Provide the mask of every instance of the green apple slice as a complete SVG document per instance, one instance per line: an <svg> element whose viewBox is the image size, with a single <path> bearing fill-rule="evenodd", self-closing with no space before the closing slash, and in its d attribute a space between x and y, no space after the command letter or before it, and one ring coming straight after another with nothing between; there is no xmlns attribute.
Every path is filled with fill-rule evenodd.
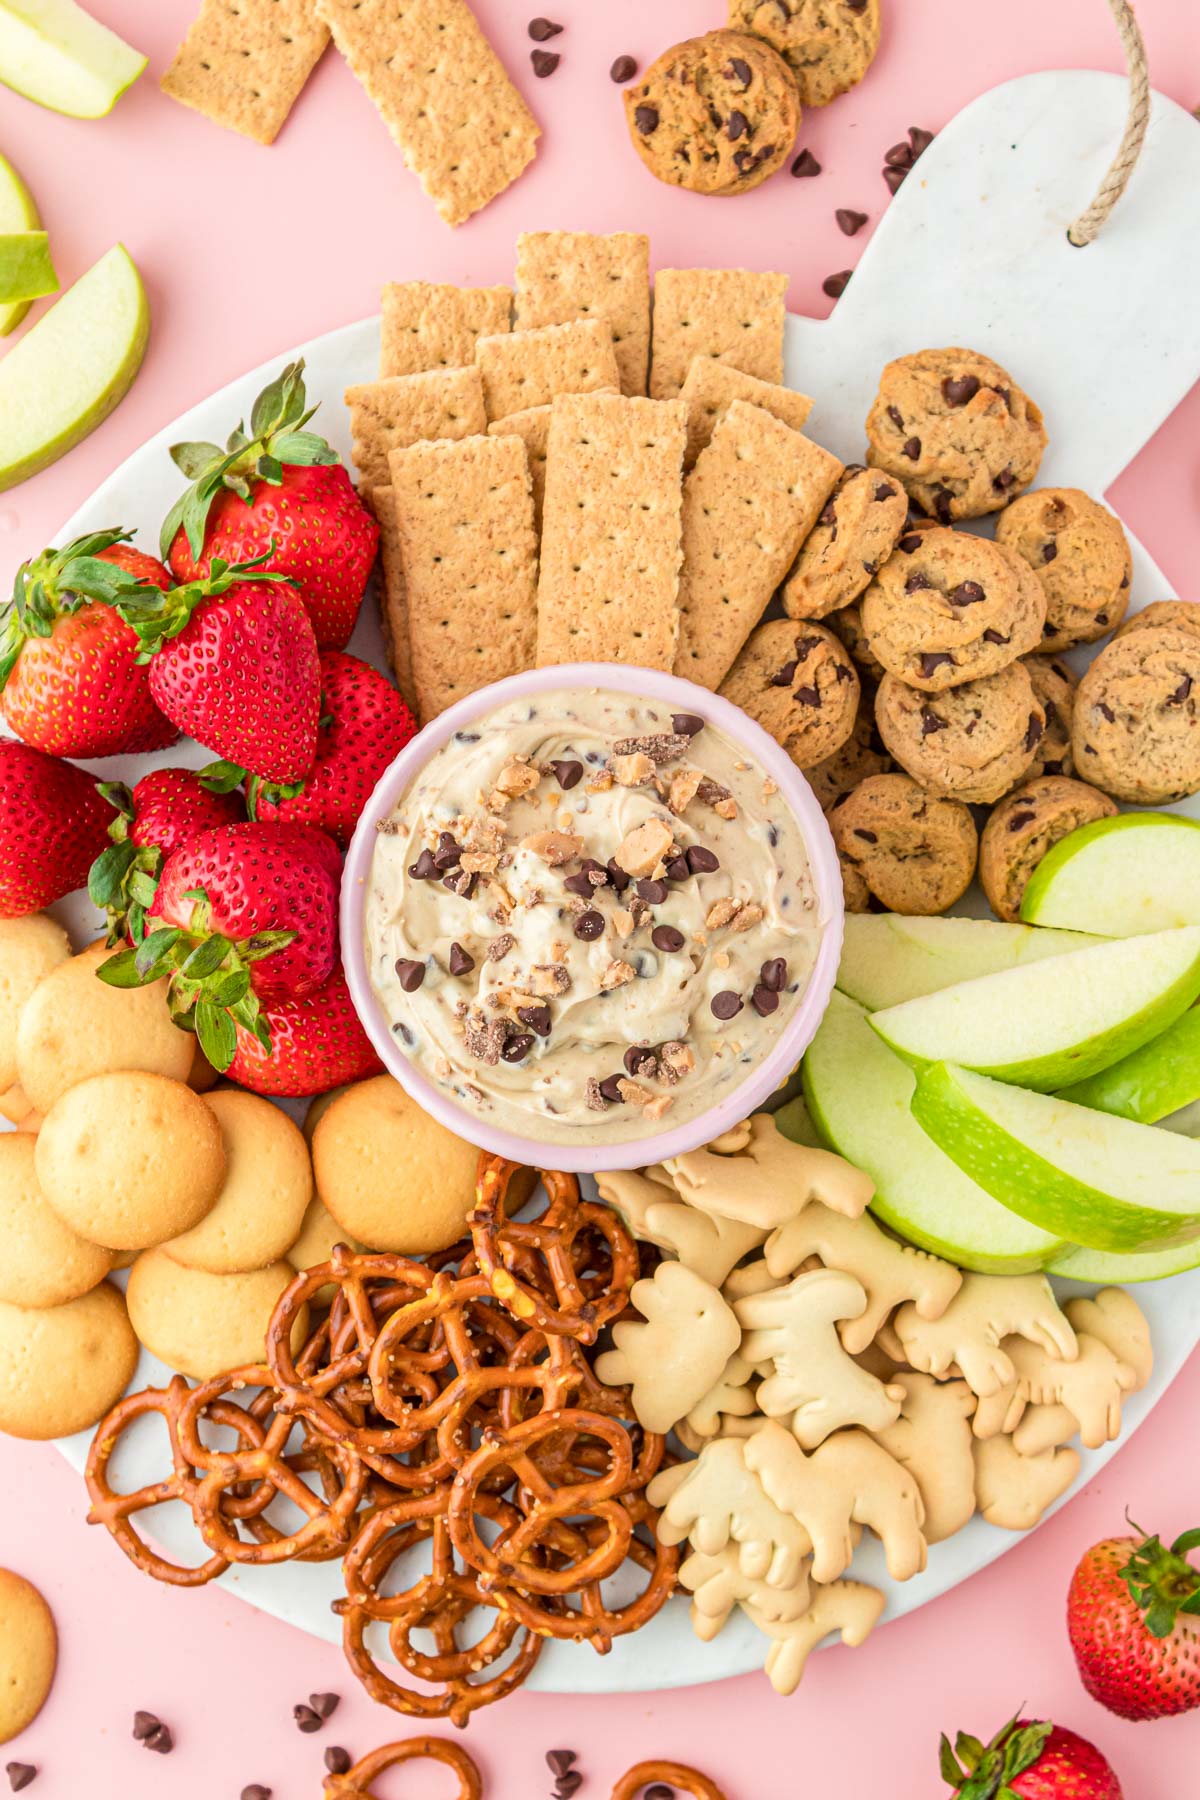
<svg viewBox="0 0 1200 1800"><path fill-rule="evenodd" d="M957 917L919 917L870 913L846 915L842 956L836 986L873 1012L962 982L1082 947L1096 940L1082 933L1036 929L1031 926Z"/></svg>
<svg viewBox="0 0 1200 1800"><path fill-rule="evenodd" d="M48 234L43 230L14 233L0 232L0 302L29 301L58 291L59 282L50 256Z"/></svg>
<svg viewBox="0 0 1200 1800"><path fill-rule="evenodd" d="M37 229L41 223L36 203L18 173L4 157L0 154L0 233L19 233ZM29 309L29 301L0 304L0 338L8 335L23 320Z"/></svg>
<svg viewBox="0 0 1200 1800"><path fill-rule="evenodd" d="M96 118L106 114L146 67L147 59L71 0L0 0L0 82L46 108L78 118Z"/></svg>
<svg viewBox="0 0 1200 1800"><path fill-rule="evenodd" d="M1037 1270L1063 1249L1062 1236L1042 1229L1001 1205L965 1174L926 1136L912 1115L911 1102L916 1081L912 1070L871 1031L863 1008L835 990L818 1032L805 1055L803 1073L808 1110L824 1142L870 1175L877 1186L871 1208L882 1221L910 1242L976 1272L1013 1275ZM803 1143L803 1119L797 1115L795 1130L788 1107L775 1117L781 1131Z"/></svg>
<svg viewBox="0 0 1200 1800"><path fill-rule="evenodd" d="M98 426L126 394L143 359L149 334L149 309L139 273L124 247L118 245L88 271L33 327L0 363L0 491L11 487L55 461Z"/></svg>
<svg viewBox="0 0 1200 1800"><path fill-rule="evenodd" d="M911 1105L918 1123L960 1169L1004 1205L1042 1227L1084 1247L1120 1251L1164 1249L1200 1237L1200 1143L1177 1134L1093 1111L1055 1096L1032 1092L941 1062L922 1072Z"/></svg>
<svg viewBox="0 0 1200 1800"><path fill-rule="evenodd" d="M1120 1253L1072 1246L1049 1265L1049 1273L1083 1282L1110 1285L1157 1281L1200 1267L1200 1238L1188 1243L1149 1253Z"/></svg>
<svg viewBox="0 0 1200 1800"><path fill-rule="evenodd" d="M938 1061L951 1062L1012 1083L1049 1092L1088 1077L1131 1053L1166 1028L1200 997L1200 927L1187 927L1135 939L1106 940L1066 954L965 982L872 1014L871 1024L890 1047L919 1069Z"/></svg>
<svg viewBox="0 0 1200 1800"><path fill-rule="evenodd" d="M1179 815L1146 812L1127 813L1086 824L1056 844L1038 866L1022 897L1021 918L1036 925L1067 927L1110 937L1129 937L1179 926L1200 924L1200 822Z"/></svg>
<svg viewBox="0 0 1200 1800"><path fill-rule="evenodd" d="M1200 1099L1200 1011L1192 1007L1163 1032L1135 1052L1088 1079L1061 1090L1062 1099L1143 1123L1155 1123Z"/></svg>

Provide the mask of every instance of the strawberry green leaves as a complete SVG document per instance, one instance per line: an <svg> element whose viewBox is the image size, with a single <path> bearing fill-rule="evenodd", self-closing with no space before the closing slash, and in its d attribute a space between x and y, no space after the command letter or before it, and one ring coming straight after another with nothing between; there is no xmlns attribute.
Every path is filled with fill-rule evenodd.
<svg viewBox="0 0 1200 1800"><path fill-rule="evenodd" d="M1180 1614L1200 1616L1200 1570L1188 1558L1190 1551L1200 1547L1200 1530L1185 1532L1167 1549L1156 1535L1147 1537L1136 1525L1140 1541L1120 1574L1134 1602L1144 1615L1146 1628L1150 1636L1159 1639L1171 1637Z"/></svg>
<svg viewBox="0 0 1200 1800"><path fill-rule="evenodd" d="M1014 1716L986 1746L978 1739L960 1731L953 1746L944 1734L941 1739L939 1764L942 1777L962 1800L1020 1800L1010 1784L1021 1774L1037 1764L1054 1729L1050 1722L1025 1723Z"/></svg>
<svg viewBox="0 0 1200 1800"><path fill-rule="evenodd" d="M25 642L31 637L49 638L59 617L73 612L90 599L115 604L140 586L137 576L113 563L100 560L100 552L131 541L133 533L119 528L92 533L74 540L61 549L49 548L20 567L15 578L13 596L0 613L0 690L6 685Z"/></svg>
<svg viewBox="0 0 1200 1800"><path fill-rule="evenodd" d="M205 602L222 596L235 586L251 582L297 584L289 578L263 568L273 552L269 550L258 557L239 564L230 564L218 557L213 559L208 576L204 579L176 586L164 591L141 583L123 592L114 603L121 617L135 632L139 640L139 663L147 663L166 642L178 637L186 630L196 609Z"/></svg>

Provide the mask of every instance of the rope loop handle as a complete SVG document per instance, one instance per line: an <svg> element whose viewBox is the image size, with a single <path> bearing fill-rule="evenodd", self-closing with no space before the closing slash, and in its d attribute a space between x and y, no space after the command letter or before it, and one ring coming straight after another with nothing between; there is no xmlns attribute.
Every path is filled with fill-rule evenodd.
<svg viewBox="0 0 1200 1800"><path fill-rule="evenodd" d="M1150 113L1150 83L1145 43L1129 0L1108 0L1119 34L1129 70L1130 96L1125 130L1116 155L1091 203L1072 223L1067 232L1068 241L1075 247L1084 247L1094 241L1125 189L1141 152L1148 126Z"/></svg>

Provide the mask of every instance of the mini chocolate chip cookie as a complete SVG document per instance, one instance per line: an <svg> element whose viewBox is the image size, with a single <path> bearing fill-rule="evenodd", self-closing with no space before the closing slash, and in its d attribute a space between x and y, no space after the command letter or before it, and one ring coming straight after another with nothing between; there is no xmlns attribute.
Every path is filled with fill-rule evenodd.
<svg viewBox="0 0 1200 1800"><path fill-rule="evenodd" d="M1200 638L1200 605L1193 601L1179 600L1154 601L1126 619L1117 632L1116 637L1121 639L1136 631L1165 626Z"/></svg>
<svg viewBox="0 0 1200 1800"><path fill-rule="evenodd" d="M804 106L821 107L861 82L877 51L880 38L880 0L728 0L728 25L761 36L784 57L795 76Z"/></svg>
<svg viewBox="0 0 1200 1800"><path fill-rule="evenodd" d="M933 793L983 805L997 800L1026 775L1045 729L1044 712L1034 696L1029 674L1023 665L1016 662L1000 672L933 696L889 675L885 676L876 698L876 719L885 745L903 769Z"/></svg>
<svg viewBox="0 0 1200 1800"><path fill-rule="evenodd" d="M862 602L862 621L873 655L888 672L932 694L991 675L1041 644L1046 602L1038 579L1018 556L981 537L937 527L917 534L911 551L897 550L866 589Z"/></svg>
<svg viewBox="0 0 1200 1800"><path fill-rule="evenodd" d="M874 691L872 683L870 690L863 688L852 732L843 745L830 756L805 769L805 776L823 811L827 812L866 778L892 771L894 764L879 735L874 715Z"/></svg>
<svg viewBox="0 0 1200 1800"><path fill-rule="evenodd" d="M1004 509L996 524L996 543L1018 554L1036 573L1046 594L1047 612L1042 649L1054 654L1077 644L1095 642L1119 625L1127 609L1133 565L1128 542L1119 521L1108 509L1077 488L1045 488L1025 495Z"/></svg>
<svg viewBox="0 0 1200 1800"><path fill-rule="evenodd" d="M839 853L839 864L843 889L844 910L848 913L859 914L873 910L873 897L858 866Z"/></svg>
<svg viewBox="0 0 1200 1800"><path fill-rule="evenodd" d="M1108 796L1082 782L1061 777L1045 776L1025 782L996 806L984 827L980 843L980 880L991 907L1001 920L1018 921L1023 893L1037 866L1055 844L1081 826L1117 813L1120 809Z"/></svg>
<svg viewBox="0 0 1200 1800"><path fill-rule="evenodd" d="M701 194L728 196L745 192L763 182L787 160L799 126L800 106L796 80L782 57L760 38L732 30L718 30L673 46L652 63L643 80L625 91L624 100L631 139L646 167L660 180Z"/></svg>
<svg viewBox="0 0 1200 1800"><path fill-rule="evenodd" d="M816 624L779 620L758 627L743 648L719 691L726 698L741 707L778 741L802 770L826 760L844 745L854 728L860 695L860 682L848 653L832 634Z"/></svg>
<svg viewBox="0 0 1200 1800"><path fill-rule="evenodd" d="M1106 646L1087 669L1079 685L1073 719L1072 746L1077 774L1119 799L1146 805L1174 801L1200 790L1200 637L1175 629L1160 627L1135 631Z"/></svg>
<svg viewBox="0 0 1200 1800"><path fill-rule="evenodd" d="M862 624L861 605L855 602L840 609L826 618L824 623L838 638L861 671L877 682L886 672L872 652Z"/></svg>
<svg viewBox="0 0 1200 1800"><path fill-rule="evenodd" d="M940 914L962 896L974 877L979 845L976 827L968 807L959 801L929 794L905 774L884 774L863 780L830 814L830 828L843 865L850 864L876 899L889 911L909 915Z"/></svg>
<svg viewBox="0 0 1200 1800"><path fill-rule="evenodd" d="M996 362L967 348L921 350L887 364L867 422L868 463L898 478L921 509L943 524L999 511L1034 481L1047 440L1040 410Z"/></svg>
<svg viewBox="0 0 1200 1800"><path fill-rule="evenodd" d="M789 617L819 619L855 600L887 560L904 531L908 508L907 495L899 483L868 469L851 466L846 469L805 542L781 593Z"/></svg>
<svg viewBox="0 0 1200 1800"><path fill-rule="evenodd" d="M1023 664L1029 673L1035 696L1045 713L1045 730L1026 778L1030 780L1039 775L1070 776L1075 771L1071 747L1071 728L1078 678L1064 661L1039 655L1023 658Z"/></svg>

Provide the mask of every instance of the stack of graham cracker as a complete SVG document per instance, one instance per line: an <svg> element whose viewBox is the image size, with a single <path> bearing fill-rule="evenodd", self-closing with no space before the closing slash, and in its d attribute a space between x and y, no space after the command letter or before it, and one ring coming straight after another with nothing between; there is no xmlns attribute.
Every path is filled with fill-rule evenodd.
<svg viewBox="0 0 1200 1800"><path fill-rule="evenodd" d="M399 686L425 721L482 685L532 666L587 661L644 665L717 688L787 572L843 471L839 461L802 434L812 401L782 385L786 277L739 270L662 270L650 288L648 240L638 235L537 232L519 238L515 290L402 283L385 289L380 379L348 390L355 464L382 526L384 626Z"/></svg>

